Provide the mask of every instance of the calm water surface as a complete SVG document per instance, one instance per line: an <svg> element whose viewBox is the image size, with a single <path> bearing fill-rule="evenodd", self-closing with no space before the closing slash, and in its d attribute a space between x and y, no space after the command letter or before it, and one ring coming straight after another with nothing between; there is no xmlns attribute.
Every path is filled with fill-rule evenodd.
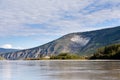
<svg viewBox="0 0 120 80"><path fill-rule="evenodd" d="M120 61L0 61L0 80L120 80Z"/></svg>

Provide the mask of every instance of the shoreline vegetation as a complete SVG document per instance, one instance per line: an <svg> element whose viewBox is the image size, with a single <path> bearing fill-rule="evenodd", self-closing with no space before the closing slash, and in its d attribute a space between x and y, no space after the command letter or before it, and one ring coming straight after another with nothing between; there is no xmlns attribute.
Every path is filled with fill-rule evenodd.
<svg viewBox="0 0 120 80"><path fill-rule="evenodd" d="M114 59L118 60L119 59L120 61L120 44L115 44L107 46L97 49L99 50L95 51L97 52L93 54L94 55L89 58L91 59L112 59L116 60Z"/></svg>
<svg viewBox="0 0 120 80"><path fill-rule="evenodd" d="M98 49L92 56L81 56L77 54L69 53L61 53L57 55L46 56L41 58L42 57L38 58L27 58L23 60L120 60L120 44L114 44L112 45L106 46ZM0 57L0 60L6 60L4 58Z"/></svg>
<svg viewBox="0 0 120 80"><path fill-rule="evenodd" d="M85 56L80 56L76 54L68 53L61 53L57 55L47 56L46 56L42 58L28 58L24 60L87 60L87 57Z"/></svg>
<svg viewBox="0 0 120 80"><path fill-rule="evenodd" d="M0 60L6 60L4 58L0 57Z"/></svg>

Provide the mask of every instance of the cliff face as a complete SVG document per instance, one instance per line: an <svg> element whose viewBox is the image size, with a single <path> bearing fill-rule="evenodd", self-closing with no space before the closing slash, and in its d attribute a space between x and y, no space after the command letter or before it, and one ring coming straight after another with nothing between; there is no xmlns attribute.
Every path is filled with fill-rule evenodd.
<svg viewBox="0 0 120 80"><path fill-rule="evenodd" d="M13 59L11 60L30 58L36 58L40 57L47 56L55 54L57 55L57 54L66 52L71 53L76 53L82 55L91 55L95 50L96 52L96 49L101 47L104 46L116 43L120 43L120 27L113 27L115 28L110 28L106 29L98 30L93 31L85 32L72 33L64 36L58 39L43 45L33 48L19 51L15 52L8 53L2 54L0 54L0 56L1 56L7 59Z"/></svg>

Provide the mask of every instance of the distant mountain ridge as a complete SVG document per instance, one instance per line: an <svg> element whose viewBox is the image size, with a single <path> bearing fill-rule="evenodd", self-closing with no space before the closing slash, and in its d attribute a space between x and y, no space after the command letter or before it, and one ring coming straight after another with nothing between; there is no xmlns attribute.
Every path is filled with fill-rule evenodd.
<svg viewBox="0 0 120 80"><path fill-rule="evenodd" d="M60 38L43 45L33 48L19 51L15 52L14 52L3 54L0 55L1 56L7 59L13 59L11 60L31 58L36 58L45 56L56 55L60 53L66 53L64 52L70 53L74 53L82 55L90 55L94 53L97 49L98 48L112 44L120 43L120 26L117 27L104 29L91 31L83 32L74 33L68 34Z"/></svg>
<svg viewBox="0 0 120 80"><path fill-rule="evenodd" d="M11 52L18 51L18 49L10 49L0 48L0 53L4 53Z"/></svg>

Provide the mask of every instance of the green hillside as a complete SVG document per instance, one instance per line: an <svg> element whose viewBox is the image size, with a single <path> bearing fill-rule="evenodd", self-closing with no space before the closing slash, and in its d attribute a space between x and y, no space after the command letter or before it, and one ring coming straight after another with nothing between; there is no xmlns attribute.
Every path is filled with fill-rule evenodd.
<svg viewBox="0 0 120 80"><path fill-rule="evenodd" d="M113 44L115 45L106 46L102 48L98 49L98 51L90 58L93 59L120 59L120 44Z"/></svg>

